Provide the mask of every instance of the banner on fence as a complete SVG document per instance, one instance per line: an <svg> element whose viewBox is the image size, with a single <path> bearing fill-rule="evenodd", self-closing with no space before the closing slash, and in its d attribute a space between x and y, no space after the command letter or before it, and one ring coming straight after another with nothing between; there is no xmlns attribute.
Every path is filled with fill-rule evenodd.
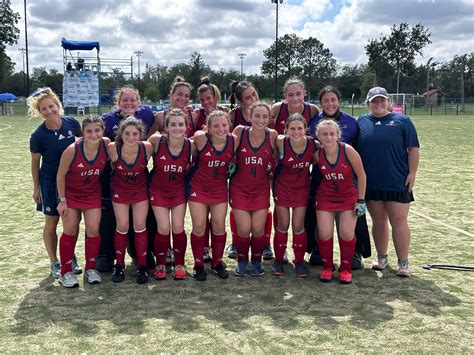
<svg viewBox="0 0 474 355"><path fill-rule="evenodd" d="M399 105L394 105L392 106L393 110L392 112L400 114L403 114L404 113L404 109L403 106Z"/></svg>
<svg viewBox="0 0 474 355"><path fill-rule="evenodd" d="M65 107L76 107L80 106L84 107L91 106L97 106L99 103L99 77L97 71L81 70L83 71L75 70L69 70L64 73L63 86L63 103Z"/></svg>

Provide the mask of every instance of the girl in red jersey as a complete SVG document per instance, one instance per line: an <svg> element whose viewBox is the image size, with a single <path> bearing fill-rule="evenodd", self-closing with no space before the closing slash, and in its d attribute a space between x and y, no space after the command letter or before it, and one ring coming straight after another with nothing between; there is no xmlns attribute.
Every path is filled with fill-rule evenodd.
<svg viewBox="0 0 474 355"><path fill-rule="evenodd" d="M129 208L132 207L133 225L135 236L137 275L136 281L141 284L148 282L148 273L146 265L146 260L148 241L146 226L146 218L149 207L147 185L147 178L148 174L147 163L153 151L152 143L139 141L144 132L142 121L130 116L121 122L116 134L115 141L108 146L108 151L112 164L111 191L112 203L116 219L116 230L114 236L114 241L116 262L112 277L112 282L120 282L124 281L125 253L127 242L127 232L129 228Z"/></svg>
<svg viewBox="0 0 474 355"><path fill-rule="evenodd" d="M165 123L166 117L171 110L176 109L180 109L187 115L187 119L190 124L196 120L196 114L192 110L192 106L189 106L189 102L192 89L193 89L192 85L185 81L184 77L177 76L171 86L169 94L169 98L171 105L168 109L161 111L156 114L154 123L150 129L149 136L151 137L156 131L162 132L166 127ZM194 132L189 131L190 135L187 136L191 138Z"/></svg>
<svg viewBox="0 0 474 355"><path fill-rule="evenodd" d="M82 131L83 137L66 148L62 155L57 175L58 201L57 209L61 217L63 225L63 232L60 238L60 244L61 275L59 282L66 288L78 287L78 281L72 269L72 262L75 246L75 238L81 219L81 211L84 216L86 233L85 246L85 275L88 283L92 284L101 283L101 277L95 267L95 262L100 244L99 226L101 215L101 187L99 179L108 161L107 146L111 141L107 138L103 138L104 128L104 122L97 116L86 116L82 122Z"/></svg>
<svg viewBox="0 0 474 355"><path fill-rule="evenodd" d="M234 155L237 144L237 137L229 132L229 124L227 112L215 110L207 118L206 131L197 131L194 137L194 143L198 152L198 157L193 169L193 174L190 179L188 199L192 222L191 244L195 262L193 275L197 281L206 281L206 273L203 267L203 255L205 244L205 233L207 218L210 210L212 222L212 232L211 245L213 252L211 271L220 278L228 278L228 273L222 263L222 258L226 242L225 219L227 211L228 194L227 187L227 168Z"/></svg>
<svg viewBox="0 0 474 355"><path fill-rule="evenodd" d="M271 111L269 105L262 103L257 103L250 109L251 119L251 128L240 125L235 128L234 133L239 139L239 145L236 152L237 164L237 170L231 179L229 188L230 194L230 203L236 224L236 229L233 241L238 252L238 265L235 271L236 276L245 276L247 271L249 248L252 247L252 275L259 276L264 274L262 263L262 254L267 242L265 235L266 222L268 215L270 192L270 183L268 178L269 168L273 163L277 132L267 128L270 118Z"/></svg>
<svg viewBox="0 0 474 355"><path fill-rule="evenodd" d="M334 120L322 120L317 127L317 137L322 145L318 157L318 165L322 175L322 180L316 194L316 210L319 236L318 241L319 251L323 261L323 269L319 277L321 282L328 282L332 280L334 267L333 260L333 242L334 222L337 214L339 220L338 231L341 260L340 269L340 282L344 284L352 283L352 260L355 248L355 239L354 234L357 217L365 213L365 203L366 177L360 156L353 147L345 143L339 142L340 134L340 128ZM357 178L354 182L354 172Z"/></svg>
<svg viewBox="0 0 474 355"><path fill-rule="evenodd" d="M179 109L172 109L166 116L165 122L166 134L155 133L148 141L154 145L153 169L149 187L150 200L157 222L158 227L154 242L154 248L157 261L157 265L153 273L156 279L163 280L167 278L165 265L167 249L170 243L170 230L172 231L175 266L173 276L175 280L185 279L186 273L184 262L187 240L184 228L184 218L186 210L185 185L185 177L189 168L193 151L193 145L185 136L186 130L188 126L185 112ZM170 214L171 216L171 228L170 225Z"/></svg>
<svg viewBox="0 0 474 355"><path fill-rule="evenodd" d="M298 78L289 78L284 85L284 101L276 103L272 106L272 113L274 118L273 127L280 134L284 134L287 119L291 115L296 113L301 114L304 118L308 127L312 117L319 113L319 109L313 104L304 102L304 98L306 94L305 86L302 80Z"/></svg>
<svg viewBox="0 0 474 355"><path fill-rule="evenodd" d="M297 277L304 278L308 276L309 271L304 263L304 256L306 249L306 233L304 227L304 218L309 195L310 183L309 168L317 158L317 145L313 138L306 136L307 126L305 118L300 114L293 114L286 120L286 136L279 135L276 144L279 155L279 161L275 171L273 194L278 218L274 239L275 260L272 267L272 273L277 276L281 276L284 272L283 265L283 260L288 238L288 230L290 223L290 207L292 220L294 260L295 270Z"/></svg>

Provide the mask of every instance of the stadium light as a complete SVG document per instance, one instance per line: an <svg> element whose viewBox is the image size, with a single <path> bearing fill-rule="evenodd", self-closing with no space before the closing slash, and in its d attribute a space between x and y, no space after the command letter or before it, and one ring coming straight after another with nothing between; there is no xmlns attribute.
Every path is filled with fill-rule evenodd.
<svg viewBox="0 0 474 355"><path fill-rule="evenodd" d="M26 90L26 80L25 63L25 58L26 50L25 48L21 48L17 50L20 52L21 52L22 56L23 68L23 87L24 93L23 93L25 97L28 96L28 92Z"/></svg>
<svg viewBox="0 0 474 355"><path fill-rule="evenodd" d="M276 29L275 34L276 32L275 39L275 88L274 101L277 102L278 100L278 14L279 4L283 4L283 0L271 0L272 3L276 4Z"/></svg>
<svg viewBox="0 0 474 355"><path fill-rule="evenodd" d="M133 53L137 56L138 60L138 89L140 92L141 87L140 74L140 58L143 53L142 51L136 51Z"/></svg>
<svg viewBox="0 0 474 355"><path fill-rule="evenodd" d="M240 80L243 80L243 62L244 58L248 55L245 53L238 53L238 55L241 61L241 67L240 76Z"/></svg>

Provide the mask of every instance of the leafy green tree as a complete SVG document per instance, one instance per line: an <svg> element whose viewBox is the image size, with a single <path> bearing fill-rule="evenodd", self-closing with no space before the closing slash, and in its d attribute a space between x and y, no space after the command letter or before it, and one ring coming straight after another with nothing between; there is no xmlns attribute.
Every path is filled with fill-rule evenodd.
<svg viewBox="0 0 474 355"><path fill-rule="evenodd" d="M365 48L369 59L369 65L376 75L377 82L379 82L379 77L386 78L389 73L389 67L395 72L397 77L396 84L396 91L398 94L400 87L400 77L402 72L409 73L413 71L415 67L414 62L416 54L422 55L423 48L432 41L429 38L432 34L420 23L410 28L406 22L401 24L392 26L390 35L386 36L382 36L378 39L371 39Z"/></svg>
<svg viewBox="0 0 474 355"><path fill-rule="evenodd" d="M286 34L278 39L278 76L282 78L282 82L292 76L300 76L302 71L299 54L302 48L302 39L295 34ZM268 49L264 50L264 55L267 59L262 64L261 70L264 75L270 76L274 76L275 72L276 52L276 43L274 42Z"/></svg>
<svg viewBox="0 0 474 355"><path fill-rule="evenodd" d="M33 71L31 78L32 82L32 89L34 90L40 87L50 87L54 92L58 93L62 93L63 74L59 73L57 69L50 69L49 71L44 67L35 67Z"/></svg>
<svg viewBox="0 0 474 355"><path fill-rule="evenodd" d="M0 90L5 90L5 81L13 72L14 64L6 53L5 50L7 45L12 45L16 43L19 37L19 30L16 26L20 17L18 13L13 12L11 8L11 4L10 0L0 0L0 18L2 19L0 23Z"/></svg>
<svg viewBox="0 0 474 355"><path fill-rule="evenodd" d="M196 91L198 87L202 77L206 76L210 76L211 70L210 66L204 63L202 56L199 52L195 51L192 54L188 64L190 68L189 74L189 78L185 77L188 82L192 84L195 89L194 93L196 96Z"/></svg>
<svg viewBox="0 0 474 355"><path fill-rule="evenodd" d="M367 65L358 65L360 64L350 65L351 64L342 66L335 80L336 86L344 99L350 99L354 93L354 99L357 100L361 97L361 84L363 80L364 75L367 69ZM373 82L373 77L370 77L369 81Z"/></svg>
<svg viewBox="0 0 474 355"><path fill-rule="evenodd" d="M149 101L153 103L159 102L160 94L157 88L154 84L149 84L145 90L144 93L144 98Z"/></svg>

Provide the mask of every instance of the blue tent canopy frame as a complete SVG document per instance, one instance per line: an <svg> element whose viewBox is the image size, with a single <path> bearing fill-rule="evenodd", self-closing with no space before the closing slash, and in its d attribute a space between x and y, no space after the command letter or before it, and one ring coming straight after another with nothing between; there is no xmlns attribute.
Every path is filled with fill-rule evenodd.
<svg viewBox="0 0 474 355"><path fill-rule="evenodd" d="M90 50L97 49L98 53L100 50L100 44L99 42L91 41L78 41L68 40L62 37L61 42L61 46L66 50Z"/></svg>

